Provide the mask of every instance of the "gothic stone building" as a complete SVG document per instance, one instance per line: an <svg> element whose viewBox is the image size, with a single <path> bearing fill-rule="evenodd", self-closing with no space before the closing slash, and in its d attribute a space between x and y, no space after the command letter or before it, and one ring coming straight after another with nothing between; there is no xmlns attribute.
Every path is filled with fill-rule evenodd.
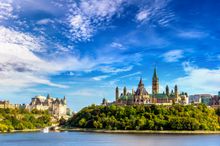
<svg viewBox="0 0 220 146"><path fill-rule="evenodd" d="M123 91L124 92L119 95L119 89L117 86L115 92L115 96L116 100L112 103L119 105L125 105L144 104L159 104L170 105L174 103L184 104L188 104L188 97L187 93L180 93L179 94L177 85L175 85L174 90L171 90L171 93L168 86L166 86L165 92L161 93L159 91L159 77L158 79L156 68L154 70L152 81L152 94L149 94L145 88L144 85L142 78L140 80L137 88L136 91L132 90L132 93L127 92L127 90L125 86L123 90ZM104 99L103 100L103 104L106 105L109 103Z"/></svg>

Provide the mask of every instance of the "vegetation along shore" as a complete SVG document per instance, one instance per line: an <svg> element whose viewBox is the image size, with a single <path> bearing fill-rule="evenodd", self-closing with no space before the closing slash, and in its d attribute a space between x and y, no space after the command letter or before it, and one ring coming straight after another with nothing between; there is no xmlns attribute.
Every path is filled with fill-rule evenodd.
<svg viewBox="0 0 220 146"><path fill-rule="evenodd" d="M114 105L106 106L96 106L94 105L84 108L76 114L66 122L61 124L65 127L70 128L83 128L100 130L104 132L103 130L120 130L119 133L122 130L133 130L137 131L150 130L165 131L170 131L168 130L177 131L195 131L199 130L206 131L219 131L219 109L215 109L207 107L206 105L201 104L197 106L191 105L174 105L170 106L154 105L143 105L121 106Z"/></svg>
<svg viewBox="0 0 220 146"><path fill-rule="evenodd" d="M60 131L78 132L87 132L102 133L119 134L172 134L189 135L194 135L211 134L220 134L220 130L216 131L202 130L189 131L185 130L154 130L109 130L103 129L81 128L61 128Z"/></svg>
<svg viewBox="0 0 220 146"><path fill-rule="evenodd" d="M21 132L39 131L40 129L51 125L51 115L47 112L49 111L43 111L35 110L29 111L25 109L12 109L6 108L8 109L0 109L0 132Z"/></svg>

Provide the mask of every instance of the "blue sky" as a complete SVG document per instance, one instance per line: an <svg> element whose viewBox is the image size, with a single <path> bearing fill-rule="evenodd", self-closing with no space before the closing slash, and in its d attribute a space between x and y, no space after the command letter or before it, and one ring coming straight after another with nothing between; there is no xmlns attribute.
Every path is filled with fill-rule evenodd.
<svg viewBox="0 0 220 146"><path fill-rule="evenodd" d="M220 89L220 9L220 2L216 0L119 0L46 0L0 0L0 99L8 99L14 103L28 103L32 97L39 94L44 95L50 94L55 97L67 97L69 107L76 111L87 105L94 103L99 104L104 97L110 100L114 100L114 90L117 85L121 89L126 85L128 90L135 89L141 76L149 93L151 92L151 80L154 66L156 65L160 81L160 92L164 90L165 85L169 85L171 89L175 84L179 85L180 91L184 91L190 94L201 93L217 94Z"/></svg>

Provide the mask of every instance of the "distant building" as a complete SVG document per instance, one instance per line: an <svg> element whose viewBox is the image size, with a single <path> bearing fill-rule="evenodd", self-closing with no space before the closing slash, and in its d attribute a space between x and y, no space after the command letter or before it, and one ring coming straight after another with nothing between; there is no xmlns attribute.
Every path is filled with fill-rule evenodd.
<svg viewBox="0 0 220 146"><path fill-rule="evenodd" d="M210 105L214 107L219 107L220 105L220 92L218 92L218 95L215 95L212 97Z"/></svg>
<svg viewBox="0 0 220 146"><path fill-rule="evenodd" d="M172 90L170 94L169 88L170 87L166 86L166 92L160 93L159 90L159 77L158 79L156 68L154 70L152 81L152 94L149 94L145 88L144 85L142 78L140 80L137 88L136 91L132 89L132 92L127 92L127 88L125 86L123 89L123 93L119 94L119 89L120 88L116 87L115 92L115 102L111 103L107 103L109 102L105 99L104 98L102 104L105 105L113 104L122 105L128 105L147 104L163 104L170 105L174 103L184 104L188 104L188 97L187 93L182 92L180 93L178 92L178 88L175 84L174 91Z"/></svg>
<svg viewBox="0 0 220 146"><path fill-rule="evenodd" d="M12 104L7 100L4 100L0 101L0 108L4 108L4 109L8 108L12 109L19 108L25 108L25 104Z"/></svg>
<svg viewBox="0 0 220 146"><path fill-rule="evenodd" d="M43 96L34 96L36 97L32 98L31 103L26 107L30 110L36 109L39 110L48 110L50 114L51 114L59 118L66 116L68 112L70 112L67 108L66 99L65 95L63 99L55 98L50 97L49 93L47 97Z"/></svg>
<svg viewBox="0 0 220 146"><path fill-rule="evenodd" d="M192 103L197 104L202 103L208 105L210 105L212 101L211 101L213 96L210 94L196 94L194 95L190 95L189 99L189 103Z"/></svg>
<svg viewBox="0 0 220 146"><path fill-rule="evenodd" d="M43 110L48 110L49 113L55 117L59 119L62 117L67 118L72 115L72 113L71 109L67 108L67 103L65 95L64 98L61 99L57 98L52 98L48 93L47 97L43 96L36 96L33 98L31 100L30 104L12 104L8 101L5 100L1 101L0 102L0 108L12 108L10 109L21 108L26 109L30 111L34 109L40 110L45 111Z"/></svg>
<svg viewBox="0 0 220 146"><path fill-rule="evenodd" d="M10 108L12 107L15 108L12 106L13 105L8 102L10 101L3 100L1 101L0 102L0 108Z"/></svg>

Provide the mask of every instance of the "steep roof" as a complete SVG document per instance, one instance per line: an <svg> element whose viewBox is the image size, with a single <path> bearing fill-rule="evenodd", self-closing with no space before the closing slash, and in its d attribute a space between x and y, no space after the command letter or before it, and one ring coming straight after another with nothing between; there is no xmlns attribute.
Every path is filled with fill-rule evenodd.
<svg viewBox="0 0 220 146"><path fill-rule="evenodd" d="M142 93L144 95L148 95L148 93L144 87L143 85L142 87L138 87L135 93L135 95L140 95Z"/></svg>

